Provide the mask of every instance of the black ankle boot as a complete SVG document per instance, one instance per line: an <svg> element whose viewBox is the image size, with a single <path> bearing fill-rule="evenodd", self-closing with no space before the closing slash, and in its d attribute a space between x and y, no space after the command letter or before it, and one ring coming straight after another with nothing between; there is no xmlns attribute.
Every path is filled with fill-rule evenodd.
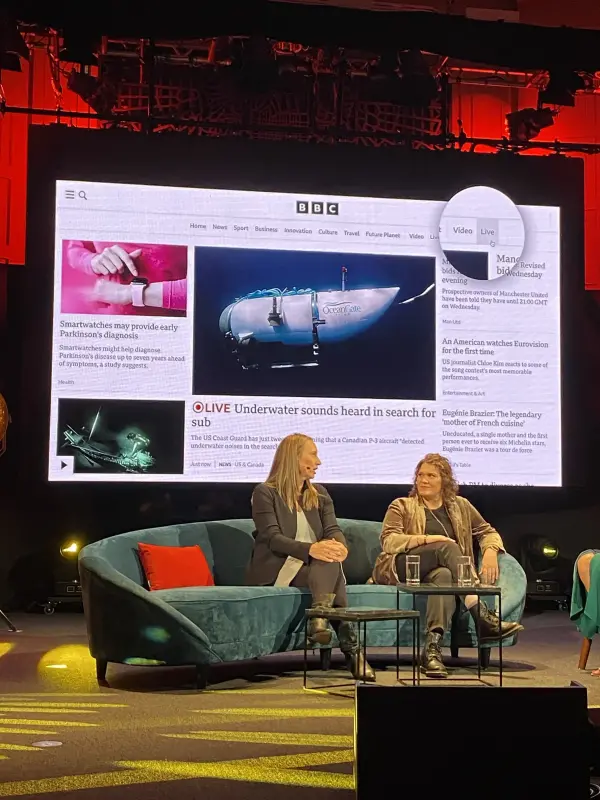
<svg viewBox="0 0 600 800"><path fill-rule="evenodd" d="M479 639L480 643L486 643L505 639L524 629L520 623L516 622L501 622L496 613L492 611L483 603L480 604L479 625ZM478 622L477 605L470 608L470 612L475 622L476 630Z"/></svg>
<svg viewBox="0 0 600 800"><path fill-rule="evenodd" d="M329 623L325 618L320 617L310 618L308 624L308 636L309 644L329 645L332 638L332 632ZM311 608L324 610L331 609L335 598L335 594L324 594L322 595L314 596Z"/></svg>
<svg viewBox="0 0 600 800"><path fill-rule="evenodd" d="M347 666L352 675L355 680L362 680L372 682L376 682L376 674L365 658L363 650L358 648L358 641L353 623L347 622L340 622L336 627L340 648L346 657Z"/></svg>
<svg viewBox="0 0 600 800"><path fill-rule="evenodd" d="M421 657L421 669L428 678L435 678L442 679L446 678L448 674L442 659L441 646L442 634L435 631L430 631L427 635Z"/></svg>

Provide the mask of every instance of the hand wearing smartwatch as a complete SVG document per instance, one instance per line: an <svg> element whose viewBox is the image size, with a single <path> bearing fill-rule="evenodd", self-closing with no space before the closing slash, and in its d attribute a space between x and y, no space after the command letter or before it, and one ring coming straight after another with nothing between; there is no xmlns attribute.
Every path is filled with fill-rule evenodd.
<svg viewBox="0 0 600 800"><path fill-rule="evenodd" d="M91 293L91 299L95 302L108 305L123 306L131 306L138 309L148 307L159 308L163 307L163 290L164 284L160 282L149 282L148 279L136 276L130 283L121 283L117 281L102 278L98 279Z"/></svg>
<svg viewBox="0 0 600 800"><path fill-rule="evenodd" d="M143 277L135 276L130 284L132 297L132 305L135 307L145 307L144 298L144 292L148 284L148 280Z"/></svg>

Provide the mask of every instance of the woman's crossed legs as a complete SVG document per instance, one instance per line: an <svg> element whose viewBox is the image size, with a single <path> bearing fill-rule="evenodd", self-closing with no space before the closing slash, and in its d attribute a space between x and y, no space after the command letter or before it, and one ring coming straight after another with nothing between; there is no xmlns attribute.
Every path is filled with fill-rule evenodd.
<svg viewBox="0 0 600 800"><path fill-rule="evenodd" d="M449 586L458 582L458 560L463 554L458 544L449 538L447 542L436 542L420 546L412 550L407 554L399 554L396 558L396 568L399 580L404 583L406 579L406 555L419 555L421 579L439 586ZM449 627L456 604L455 595L429 595L427 609L427 632L435 631L443 634ZM477 595L467 595L464 599L465 606L469 609L477 604Z"/></svg>

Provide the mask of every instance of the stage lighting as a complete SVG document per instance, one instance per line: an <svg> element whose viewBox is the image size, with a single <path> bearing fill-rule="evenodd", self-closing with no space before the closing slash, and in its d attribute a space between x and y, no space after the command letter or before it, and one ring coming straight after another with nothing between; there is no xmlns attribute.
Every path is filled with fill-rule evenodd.
<svg viewBox="0 0 600 800"><path fill-rule="evenodd" d="M254 36L244 40L235 39L232 43L232 52L231 69L236 73L239 88L244 91L257 94L271 92L277 83L279 76L279 69L272 45L266 38L259 36Z"/></svg>
<svg viewBox="0 0 600 800"><path fill-rule="evenodd" d="M378 81L398 80L399 76L399 64L398 53L394 51L387 51L382 53L377 63L368 67L368 76L371 80Z"/></svg>
<svg viewBox="0 0 600 800"><path fill-rule="evenodd" d="M21 68L20 59L29 60L29 50L25 41L19 31L16 22L0 18L0 69L10 71L21 72Z"/></svg>
<svg viewBox="0 0 600 800"><path fill-rule="evenodd" d="M554 559L558 557L559 551L557 546L551 543L547 543L542 546L542 555L549 559Z"/></svg>
<svg viewBox="0 0 600 800"><path fill-rule="evenodd" d="M526 108L515 112L512 112L506 115L506 125L508 136L511 142L525 143L537 137L542 129L554 125L554 119L558 112L545 108L536 109L530 108Z"/></svg>
<svg viewBox="0 0 600 800"><path fill-rule="evenodd" d="M60 554L65 558L76 558L80 550L80 544L75 540L69 540L60 547Z"/></svg>
<svg viewBox="0 0 600 800"><path fill-rule="evenodd" d="M540 91L538 97L540 105L544 104L568 106L573 107L575 104L575 93L586 88L586 80L579 74L575 72L554 71L550 71L548 84L544 90Z"/></svg>
<svg viewBox="0 0 600 800"><path fill-rule="evenodd" d="M567 609L567 599L570 594L571 588L572 562L565 558L561 558L559 546L552 540L545 536L525 536L521 543L521 562L527 578L527 596L528 600L541 599L556 601L561 609Z"/></svg>
<svg viewBox="0 0 600 800"><path fill-rule="evenodd" d="M103 115L107 115L111 113L116 102L116 93L113 87L106 83L100 81L92 75L87 72L73 70L69 75L67 83L68 88L80 97L98 114Z"/></svg>
<svg viewBox="0 0 600 800"><path fill-rule="evenodd" d="M22 72L21 62L19 56L13 53L0 53L0 70L5 71Z"/></svg>
<svg viewBox="0 0 600 800"><path fill-rule="evenodd" d="M57 606L67 603L81 605L81 587L78 570L78 556L82 546L81 540L76 537L69 537L60 545L59 552L62 559L57 559L53 566L53 587L52 592L41 605L45 614L53 614Z"/></svg>
<svg viewBox="0 0 600 800"><path fill-rule="evenodd" d="M398 92L398 97L401 104L410 107L427 107L437 95L439 90L438 84L435 78L431 73L426 60L422 52L418 50L402 51L399 55L401 75Z"/></svg>
<svg viewBox="0 0 600 800"><path fill-rule="evenodd" d="M533 559L536 558L543 560L539 563L545 564L545 560L551 561L557 558L559 554L559 549L557 545L550 540L543 537L530 537L527 541L527 548Z"/></svg>
<svg viewBox="0 0 600 800"><path fill-rule="evenodd" d="M91 37L79 31L72 33L65 31L63 34L63 43L59 55L61 61L76 64L87 66L92 66L98 64L98 59L96 55L99 49L98 42Z"/></svg>

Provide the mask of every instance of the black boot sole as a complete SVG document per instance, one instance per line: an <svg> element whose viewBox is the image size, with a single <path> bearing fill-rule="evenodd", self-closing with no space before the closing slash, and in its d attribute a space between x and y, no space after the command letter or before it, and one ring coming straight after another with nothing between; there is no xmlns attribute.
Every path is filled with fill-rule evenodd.
<svg viewBox="0 0 600 800"><path fill-rule="evenodd" d="M351 674L354 680L360 681L371 682L376 682L376 675L374 671L363 673L363 670L356 670L356 671L352 669L351 657L344 653L346 660L346 665L348 670Z"/></svg>
<svg viewBox="0 0 600 800"><path fill-rule="evenodd" d="M420 668L421 673L425 675L428 679L436 679L443 680L448 678L448 673L446 670L442 671L438 671L428 670L422 666Z"/></svg>
<svg viewBox="0 0 600 800"><path fill-rule="evenodd" d="M506 639L511 637L517 633L524 630L523 625L519 624L515 624L514 628L503 632L496 636L480 636L480 644L502 641Z"/></svg>
<svg viewBox="0 0 600 800"><path fill-rule="evenodd" d="M375 675L371 675L367 674L368 675L364 676L362 674L358 676L354 675L352 675L352 676L354 680L362 682L375 683L377 679Z"/></svg>

